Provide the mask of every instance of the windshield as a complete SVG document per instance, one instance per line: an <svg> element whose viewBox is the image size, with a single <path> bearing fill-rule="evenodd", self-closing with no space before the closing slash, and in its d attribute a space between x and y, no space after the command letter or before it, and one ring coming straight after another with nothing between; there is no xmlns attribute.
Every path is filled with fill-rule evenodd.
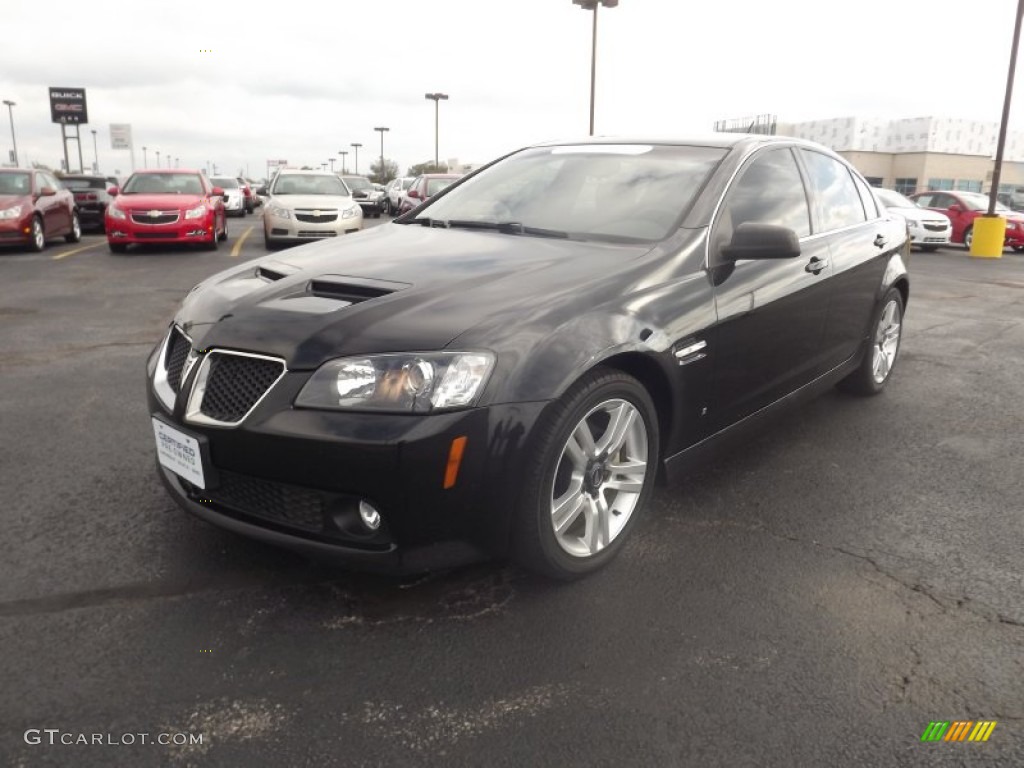
<svg viewBox="0 0 1024 768"><path fill-rule="evenodd" d="M31 185L30 178L28 173L14 173L6 172L0 174L0 194L13 195L28 195L31 189Z"/></svg>
<svg viewBox="0 0 1024 768"><path fill-rule="evenodd" d="M989 206L989 196L978 193L959 193L962 200L969 210L976 211L987 211ZM998 201L994 210L1001 212L1012 213L1012 210Z"/></svg>
<svg viewBox="0 0 1024 768"><path fill-rule="evenodd" d="M271 194L280 195L298 194L305 195L322 195L349 196L349 191L341 180L332 174L313 175L295 174L282 174L275 179Z"/></svg>
<svg viewBox="0 0 1024 768"><path fill-rule="evenodd" d="M373 189L373 186L368 179L360 177L344 177L344 181L349 188L353 190Z"/></svg>
<svg viewBox="0 0 1024 768"><path fill-rule="evenodd" d="M203 195L203 188L199 175L179 173L139 173L129 178L121 192L123 194L180 194Z"/></svg>
<svg viewBox="0 0 1024 768"><path fill-rule="evenodd" d="M223 189L236 189L240 186L236 179L228 177L215 177L210 179L212 184Z"/></svg>
<svg viewBox="0 0 1024 768"><path fill-rule="evenodd" d="M67 189L74 190L101 189L106 189L106 180L102 178L70 178L64 177L60 179L62 183Z"/></svg>
<svg viewBox="0 0 1024 768"><path fill-rule="evenodd" d="M513 223L524 228L561 232L580 239L636 240L651 241L663 239L671 232L715 166L726 153L725 149L697 146L596 144L533 148L510 156L471 178L421 210L411 221L449 221L504 224Z"/></svg>
<svg viewBox="0 0 1024 768"><path fill-rule="evenodd" d="M895 191L881 188L873 188L872 190L886 208L916 208L920 207L916 202Z"/></svg>

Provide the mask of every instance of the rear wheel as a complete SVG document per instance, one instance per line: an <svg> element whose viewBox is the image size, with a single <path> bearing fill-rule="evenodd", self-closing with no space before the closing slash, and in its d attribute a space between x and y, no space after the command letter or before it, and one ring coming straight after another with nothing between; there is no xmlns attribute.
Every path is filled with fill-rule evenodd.
<svg viewBox="0 0 1024 768"><path fill-rule="evenodd" d="M32 219L29 244L30 251L41 252L45 247L45 235L42 222L40 218L37 216Z"/></svg>
<svg viewBox="0 0 1024 768"><path fill-rule="evenodd" d="M973 239L973 227L968 227L965 231L963 237L963 242L966 248L970 250Z"/></svg>
<svg viewBox="0 0 1024 768"><path fill-rule="evenodd" d="M65 235L65 241L68 243L78 243L81 239L81 227L78 212L72 212L71 231Z"/></svg>
<svg viewBox="0 0 1024 768"><path fill-rule="evenodd" d="M886 294L877 309L869 346L859 367L839 383L839 388L850 393L867 396L879 394L887 384L896 361L902 336L903 301L899 289L891 288Z"/></svg>
<svg viewBox="0 0 1024 768"><path fill-rule="evenodd" d="M536 427L537 435L526 468L522 496L519 502L515 547L516 559L525 567L551 577L566 580L578 578L602 568L619 553L647 501L656 474L659 440L656 410L645 388L635 378L611 369L596 369L583 377L544 413Z"/></svg>

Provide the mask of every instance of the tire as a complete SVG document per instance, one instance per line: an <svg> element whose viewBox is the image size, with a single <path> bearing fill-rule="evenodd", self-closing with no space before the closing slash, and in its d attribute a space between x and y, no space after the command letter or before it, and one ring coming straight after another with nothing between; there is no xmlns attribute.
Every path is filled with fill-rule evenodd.
<svg viewBox="0 0 1024 768"><path fill-rule="evenodd" d="M1016 246L1012 246L1013 251L1019 253L1024 252L1024 246L1018 246L1020 245Z"/></svg>
<svg viewBox="0 0 1024 768"><path fill-rule="evenodd" d="M268 236L265 229L264 231L264 243L266 250L271 251L276 251L280 248L279 244L271 240Z"/></svg>
<svg viewBox="0 0 1024 768"><path fill-rule="evenodd" d="M80 243L82 231L79 216L77 212L72 212L72 227L70 232L64 236L67 243Z"/></svg>
<svg viewBox="0 0 1024 768"><path fill-rule="evenodd" d="M30 250L37 253L43 251L46 245L45 234L41 219L36 215L32 220L29 244L28 246Z"/></svg>
<svg viewBox="0 0 1024 768"><path fill-rule="evenodd" d="M969 227L964 231L963 238L963 243L966 249L970 250L973 237L973 227Z"/></svg>
<svg viewBox="0 0 1024 768"><path fill-rule="evenodd" d="M585 375L545 410L536 426L531 452L526 462L522 494L518 502L513 551L515 560L526 569L560 580L578 579L607 565L621 550L650 496L657 469L659 432L655 406L645 388L633 377L611 369L597 368Z"/></svg>
<svg viewBox="0 0 1024 768"><path fill-rule="evenodd" d="M203 250L210 251L215 251L219 249L220 235L215 230L209 241L202 242L201 247ZM226 222L225 224L225 231L226 229Z"/></svg>
<svg viewBox="0 0 1024 768"><path fill-rule="evenodd" d="M903 316L903 299L898 289L890 288L879 304L873 317L871 335L867 349L859 366L854 372L839 382L838 387L843 391L862 396L872 396L881 393L891 376L898 354L902 336Z"/></svg>
<svg viewBox="0 0 1024 768"><path fill-rule="evenodd" d="M921 248L922 252L926 252L930 253L938 251L939 246L935 245L922 245Z"/></svg>
<svg viewBox="0 0 1024 768"><path fill-rule="evenodd" d="M126 253L128 248L127 244L121 243L116 243L108 242L108 247L111 253L120 254Z"/></svg>

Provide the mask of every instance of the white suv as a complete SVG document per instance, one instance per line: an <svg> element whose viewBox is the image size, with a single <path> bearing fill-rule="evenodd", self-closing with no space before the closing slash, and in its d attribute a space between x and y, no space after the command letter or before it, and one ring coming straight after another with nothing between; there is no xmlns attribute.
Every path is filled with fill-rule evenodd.
<svg viewBox="0 0 1024 768"><path fill-rule="evenodd" d="M352 197L351 191L337 175L328 171L284 170L276 175L268 190L269 197L264 206L264 235L267 248L272 249L279 245L316 240L359 231L363 226L363 214L360 206Z"/></svg>

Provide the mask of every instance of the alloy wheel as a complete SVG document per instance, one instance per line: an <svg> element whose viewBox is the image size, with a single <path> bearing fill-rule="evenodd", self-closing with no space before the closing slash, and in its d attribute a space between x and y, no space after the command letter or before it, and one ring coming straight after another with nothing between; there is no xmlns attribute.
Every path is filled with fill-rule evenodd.
<svg viewBox="0 0 1024 768"><path fill-rule="evenodd" d="M898 303L891 299L884 308L879 318L872 347L872 373L875 383L880 384L886 380L893 366L898 350L901 331L901 315Z"/></svg>

